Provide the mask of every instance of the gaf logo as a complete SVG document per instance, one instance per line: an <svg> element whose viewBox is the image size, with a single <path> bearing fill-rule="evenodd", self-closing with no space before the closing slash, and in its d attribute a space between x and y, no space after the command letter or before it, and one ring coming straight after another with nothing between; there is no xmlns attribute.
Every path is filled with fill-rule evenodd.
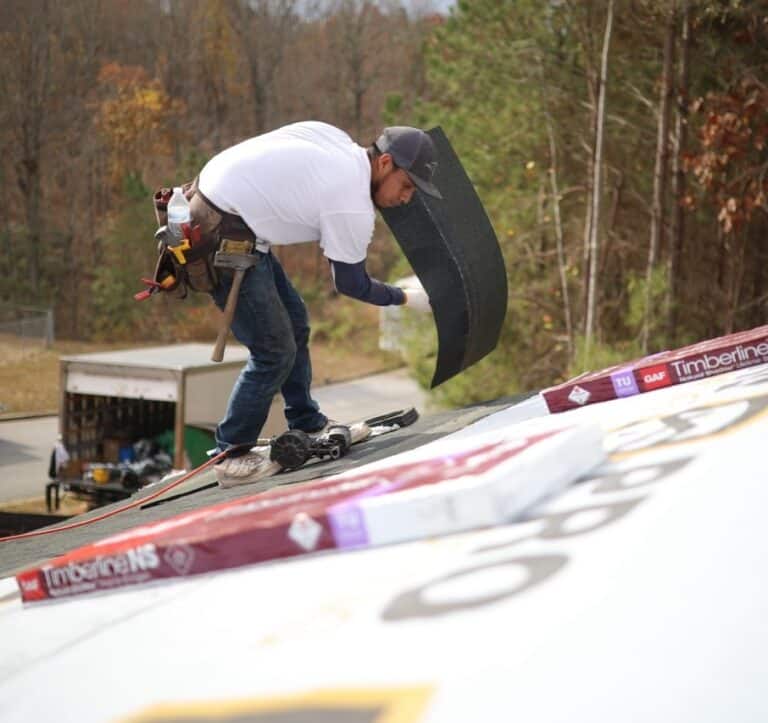
<svg viewBox="0 0 768 723"><path fill-rule="evenodd" d="M26 579L20 580L21 585L23 592L36 592L39 588L39 582L37 578Z"/></svg>
<svg viewBox="0 0 768 723"><path fill-rule="evenodd" d="M664 364L643 368L640 372L641 381L644 392L671 385L671 379L668 366Z"/></svg>

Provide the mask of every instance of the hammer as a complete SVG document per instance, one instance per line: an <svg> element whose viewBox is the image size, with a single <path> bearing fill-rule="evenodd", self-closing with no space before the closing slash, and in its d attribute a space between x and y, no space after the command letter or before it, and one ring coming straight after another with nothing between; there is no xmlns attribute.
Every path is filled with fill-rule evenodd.
<svg viewBox="0 0 768 723"><path fill-rule="evenodd" d="M261 257L253 253L254 245L252 241L240 240L222 239L220 246L214 257L214 266L218 268L226 268L235 269L231 287L229 291L216 341L214 347L211 358L215 362L221 362L223 358L227 337L234 315L243 278L247 269L257 264Z"/></svg>

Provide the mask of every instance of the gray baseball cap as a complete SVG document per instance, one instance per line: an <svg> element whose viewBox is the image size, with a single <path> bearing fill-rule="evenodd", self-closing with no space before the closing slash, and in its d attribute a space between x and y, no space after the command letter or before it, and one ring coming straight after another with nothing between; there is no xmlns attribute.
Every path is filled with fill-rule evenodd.
<svg viewBox="0 0 768 723"><path fill-rule="evenodd" d="M375 143L376 148L382 153L390 153L396 166L404 170L417 188L429 195L442 200L443 196L431 180L437 167L436 150L431 137L424 131L418 128L403 126L386 127Z"/></svg>

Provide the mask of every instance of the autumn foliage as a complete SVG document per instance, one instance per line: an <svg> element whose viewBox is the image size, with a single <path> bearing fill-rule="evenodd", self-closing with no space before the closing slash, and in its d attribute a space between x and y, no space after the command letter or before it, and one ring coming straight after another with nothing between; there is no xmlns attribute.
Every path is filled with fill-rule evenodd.
<svg viewBox="0 0 768 723"><path fill-rule="evenodd" d="M768 86L753 76L746 76L725 93L710 93L692 103L692 111L703 119L698 135L700 146L699 153L689 153L686 158L687 168L692 172L704 191L706 201L715 204L718 219L725 233L736 232L750 222L757 212L768 213L768 157L766 153L766 142L768 138Z"/></svg>
<svg viewBox="0 0 768 723"><path fill-rule="evenodd" d="M117 63L106 63L100 70L97 79L100 99L97 104L95 120L96 128L102 136L109 161L109 169L112 183L118 187L127 175L136 175L151 183L151 168L158 168L157 160L172 157L175 123L184 109L184 101L169 97L158 78L151 78L145 68L138 66L124 66Z"/></svg>

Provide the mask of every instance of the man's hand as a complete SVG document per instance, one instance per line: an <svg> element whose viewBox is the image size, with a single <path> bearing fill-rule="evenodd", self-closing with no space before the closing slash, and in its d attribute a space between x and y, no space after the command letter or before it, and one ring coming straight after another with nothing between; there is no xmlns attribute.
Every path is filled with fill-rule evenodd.
<svg viewBox="0 0 768 723"><path fill-rule="evenodd" d="M405 295L405 306L407 306L421 312L431 312L432 310L427 293L422 288L407 287L403 287L403 291Z"/></svg>

